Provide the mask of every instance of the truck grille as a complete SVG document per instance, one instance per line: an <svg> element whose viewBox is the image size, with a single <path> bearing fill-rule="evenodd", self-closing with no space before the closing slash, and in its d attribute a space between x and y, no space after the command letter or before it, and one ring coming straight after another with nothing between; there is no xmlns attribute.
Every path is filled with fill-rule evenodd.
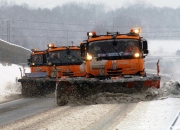
<svg viewBox="0 0 180 130"><path fill-rule="evenodd" d="M114 76L118 76L122 74L122 68L119 68L115 69L107 69L108 76L109 75Z"/></svg>
<svg viewBox="0 0 180 130"><path fill-rule="evenodd" d="M62 72L63 76L70 76L70 77L74 76L74 73L72 72L63 72L63 74Z"/></svg>

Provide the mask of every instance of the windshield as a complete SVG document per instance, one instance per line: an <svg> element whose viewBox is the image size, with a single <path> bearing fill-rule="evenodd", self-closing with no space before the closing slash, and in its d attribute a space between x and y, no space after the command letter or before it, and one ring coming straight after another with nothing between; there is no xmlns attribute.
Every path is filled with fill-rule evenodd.
<svg viewBox="0 0 180 130"><path fill-rule="evenodd" d="M62 51L57 51L49 52L49 58L48 62L51 62L52 65L67 65L71 64L72 65L77 65L75 64L79 65L82 64L83 61L80 54L80 50L64 50Z"/></svg>
<svg viewBox="0 0 180 130"><path fill-rule="evenodd" d="M43 63L43 54L34 54L36 55L31 55L31 62L34 63L36 64L34 65L42 65Z"/></svg>
<svg viewBox="0 0 180 130"><path fill-rule="evenodd" d="M132 58L133 54L138 53L140 53L139 42L138 40L132 39L119 39L113 40L114 39L110 40L97 41L89 43L89 53L95 57L98 57L100 59L110 59L127 58Z"/></svg>

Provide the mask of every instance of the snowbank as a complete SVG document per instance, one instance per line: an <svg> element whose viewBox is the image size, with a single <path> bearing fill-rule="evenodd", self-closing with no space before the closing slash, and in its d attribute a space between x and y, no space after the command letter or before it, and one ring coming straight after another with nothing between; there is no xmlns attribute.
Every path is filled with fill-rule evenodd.
<svg viewBox="0 0 180 130"><path fill-rule="evenodd" d="M21 79L20 67L22 70L22 66L17 65L13 64L9 66L3 66L1 63L0 66L0 71L1 69L0 76L0 95L5 95L16 94L20 93L21 86L19 82L17 81L20 77ZM30 71L28 70L30 69L26 68L26 72Z"/></svg>

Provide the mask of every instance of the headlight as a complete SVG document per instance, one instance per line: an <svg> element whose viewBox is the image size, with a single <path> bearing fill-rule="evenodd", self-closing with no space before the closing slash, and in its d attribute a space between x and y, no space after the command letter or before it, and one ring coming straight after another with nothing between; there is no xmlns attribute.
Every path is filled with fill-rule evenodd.
<svg viewBox="0 0 180 130"><path fill-rule="evenodd" d="M35 63L32 63L32 65L35 65Z"/></svg>
<svg viewBox="0 0 180 130"><path fill-rule="evenodd" d="M88 60L92 60L92 57L88 52L86 58Z"/></svg>
<svg viewBox="0 0 180 130"><path fill-rule="evenodd" d="M135 53L134 56L135 57L137 58L141 55L139 53Z"/></svg>

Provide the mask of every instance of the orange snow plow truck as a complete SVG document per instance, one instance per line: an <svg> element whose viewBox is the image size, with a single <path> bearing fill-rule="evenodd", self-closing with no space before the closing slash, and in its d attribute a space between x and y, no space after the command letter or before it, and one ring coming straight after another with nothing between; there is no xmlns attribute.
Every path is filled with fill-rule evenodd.
<svg viewBox="0 0 180 130"><path fill-rule="evenodd" d="M121 34L118 32L109 32L105 35L97 35L96 32L87 32L88 39L81 43L81 54L82 58L86 61L86 77L79 79L75 78L60 80L57 82L56 89L56 100L58 105L65 105L70 97L71 96L79 97L83 97L102 92L106 92L119 93L119 92L132 93L135 91L140 90L145 87L146 88L153 87L160 88L160 79L159 75L147 75L145 71L144 64L144 59L148 53L148 45L146 40L139 35L140 29L132 29L129 33L125 34Z"/></svg>
<svg viewBox="0 0 180 130"><path fill-rule="evenodd" d="M17 81L21 82L22 87L21 92L23 96L24 96L30 97L28 96L42 95L46 93L44 92L50 91L52 87L49 83L44 80L46 77L47 73L46 73L48 68L47 67L46 60L47 62L46 56L46 52L45 50L41 51L39 51L36 49L32 49L31 52L29 60L28 58L28 63L27 63L30 68L30 73L25 73L23 77Z"/></svg>
<svg viewBox="0 0 180 130"><path fill-rule="evenodd" d="M50 93L55 91L56 82L57 78L79 77L85 76L85 66L80 54L80 47L78 46L63 46L57 47L56 48L54 44L48 44L48 49L43 51L41 51L33 50L28 60L28 64L30 67L31 72L29 73L25 73L25 76L18 80L22 85L22 95L27 97L38 96L42 96Z"/></svg>

